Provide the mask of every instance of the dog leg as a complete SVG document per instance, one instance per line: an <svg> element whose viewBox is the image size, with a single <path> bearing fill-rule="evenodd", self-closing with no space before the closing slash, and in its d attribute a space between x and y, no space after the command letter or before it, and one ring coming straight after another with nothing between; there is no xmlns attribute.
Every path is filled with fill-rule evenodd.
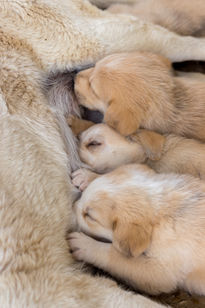
<svg viewBox="0 0 205 308"><path fill-rule="evenodd" d="M205 39L201 39L187 36L181 36L169 31L162 27L148 23L136 18L122 15L120 17L114 16L111 18L103 18L101 24L99 20L96 24L95 31L96 38L101 39L101 44L105 46L105 54L108 54L116 52L131 51L137 50L142 51L151 51L162 55L168 58L173 62L178 62L188 60L205 60ZM116 19L121 18L120 22Z"/></svg>
<svg viewBox="0 0 205 308"><path fill-rule="evenodd" d="M147 23L135 17L126 15L114 15L108 12L102 11L93 6L88 1L72 1L58 0L49 1L41 0L38 5L38 9L45 13L39 14L35 13L36 9L36 2L26 1L21 1L21 19L18 19L18 27L14 27L17 17L14 13L16 9L16 2L8 1L0 14L1 22L3 25L6 19L6 29L10 33L29 43L30 48L38 53L38 58L44 71L57 70L66 70L76 68L80 68L93 63L107 55L117 52L126 52L138 50L143 51L150 51L161 54L168 58L173 62L189 60L205 60L205 39L179 36L159 26ZM51 18L46 17L49 12L56 15L61 20L56 22Z"/></svg>
<svg viewBox="0 0 205 308"><path fill-rule="evenodd" d="M121 254L109 243L104 243L96 240L82 233L74 232L69 235L69 243L74 257L80 261L84 261L102 269L114 276L121 279L137 289L140 289L151 294L157 294L163 292L171 292L177 286L175 276L171 269L163 268L158 261L151 257L147 257L143 255L137 258L128 258Z"/></svg>

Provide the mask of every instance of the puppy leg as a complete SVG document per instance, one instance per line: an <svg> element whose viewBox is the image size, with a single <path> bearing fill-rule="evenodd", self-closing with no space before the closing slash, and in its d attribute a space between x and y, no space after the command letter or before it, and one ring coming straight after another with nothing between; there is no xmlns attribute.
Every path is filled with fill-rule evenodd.
<svg viewBox="0 0 205 308"><path fill-rule="evenodd" d="M100 242L82 233L74 232L69 235L69 243L74 256L77 260L89 263L106 271L112 275L125 281L133 287L137 289L140 289L151 294L157 294L163 292L170 292L176 288L177 286L175 275L172 268L163 267L156 259L142 255L137 258L128 258L121 254L114 248L112 244Z"/></svg>
<svg viewBox="0 0 205 308"><path fill-rule="evenodd" d="M95 179L100 175L89 170L84 168L82 168L72 173L71 178L72 176L72 182L74 186L78 187L81 191L85 190L86 187Z"/></svg>

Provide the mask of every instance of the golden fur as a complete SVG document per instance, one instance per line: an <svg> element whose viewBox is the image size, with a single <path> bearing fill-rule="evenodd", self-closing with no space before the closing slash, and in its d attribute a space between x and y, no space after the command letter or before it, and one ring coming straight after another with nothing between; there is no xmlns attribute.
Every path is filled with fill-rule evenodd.
<svg viewBox="0 0 205 308"><path fill-rule="evenodd" d="M163 133L172 133L202 140L205 140L205 107L204 103L205 99L205 83L203 78L201 79L179 76L175 74L168 59L158 55L150 53L135 52L129 53L116 54L106 57L94 66L96 67L80 72L75 79L75 91L80 103L88 108L100 110L104 115L104 122L117 130L123 135L129 135L135 132L139 127L148 129Z"/></svg>
<svg viewBox="0 0 205 308"><path fill-rule="evenodd" d="M81 197L75 204L74 209L79 227L84 233L75 232L70 234L69 241L75 259L90 263L121 279L135 288L154 294L162 292L170 292L178 288L182 288L190 292L205 295L205 271L204 267L205 249L203 239L205 235L205 183L193 177L171 174L157 174L146 166L133 164L120 167L105 175L100 176L88 185ZM77 177L83 176L83 172L77 174ZM83 234L86 233L92 237Z"/></svg>
<svg viewBox="0 0 205 308"><path fill-rule="evenodd" d="M114 4L110 6L108 10L113 13L117 13L130 14L138 17L146 21L151 22L157 24L182 35L205 36L205 21L204 17L205 7L205 2L202 0L191 1L187 0L132 0L132 5Z"/></svg>
<svg viewBox="0 0 205 308"><path fill-rule="evenodd" d="M83 162L90 166L93 171L100 173L108 172L121 165L129 163L144 163L159 173L169 173L190 174L199 178L205 180L205 166L204 162L205 154L205 144L193 139L189 139L171 134L162 135L155 132L142 129L128 138L124 137L114 130L105 124L98 124L91 127L82 133L79 138L79 154Z"/></svg>
<svg viewBox="0 0 205 308"><path fill-rule="evenodd" d="M26 0L0 1L0 119L0 180L1 184L0 197L0 220L1 224L0 241L0 308L45 307L53 308L106 307L160 307L161 305L147 299L143 296L123 290L113 281L106 278L94 277L82 271L82 265L78 265L70 255L65 233L74 226L71 207L76 195L76 191L71 184L69 173L80 165L73 136L64 118L70 111L69 106L49 102L44 90L44 81L51 72L79 69L98 60L110 53L137 50L153 50L175 61L190 59L198 59L205 60L205 42L201 39L179 36L159 27L145 23L133 17L125 16L120 18L109 13L99 10L87 1L77 0L40 0L34 1ZM79 110L73 108L75 114Z"/></svg>

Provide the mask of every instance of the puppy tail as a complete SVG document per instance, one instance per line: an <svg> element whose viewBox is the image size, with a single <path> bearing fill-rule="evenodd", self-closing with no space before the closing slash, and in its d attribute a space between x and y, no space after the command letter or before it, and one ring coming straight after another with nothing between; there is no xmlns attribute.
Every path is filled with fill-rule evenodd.
<svg viewBox="0 0 205 308"><path fill-rule="evenodd" d="M74 78L75 72L69 72L67 73L53 73L47 78L46 83L47 94L49 103L56 116L57 120L61 133L65 146L67 152L69 156L69 163L72 170L73 171L81 167L82 165L78 154L77 145L77 139L76 139L67 123L66 119L70 114L80 117L80 109L77 102L74 91Z"/></svg>

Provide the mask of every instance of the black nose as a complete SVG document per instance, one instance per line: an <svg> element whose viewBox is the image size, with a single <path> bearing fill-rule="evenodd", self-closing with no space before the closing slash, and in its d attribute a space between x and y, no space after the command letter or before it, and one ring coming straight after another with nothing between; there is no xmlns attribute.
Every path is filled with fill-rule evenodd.
<svg viewBox="0 0 205 308"><path fill-rule="evenodd" d="M103 122L103 118L104 116L100 111L96 110L91 110L85 107L81 107L81 110L82 118L89 121L93 122L97 124L97 123L101 123Z"/></svg>

